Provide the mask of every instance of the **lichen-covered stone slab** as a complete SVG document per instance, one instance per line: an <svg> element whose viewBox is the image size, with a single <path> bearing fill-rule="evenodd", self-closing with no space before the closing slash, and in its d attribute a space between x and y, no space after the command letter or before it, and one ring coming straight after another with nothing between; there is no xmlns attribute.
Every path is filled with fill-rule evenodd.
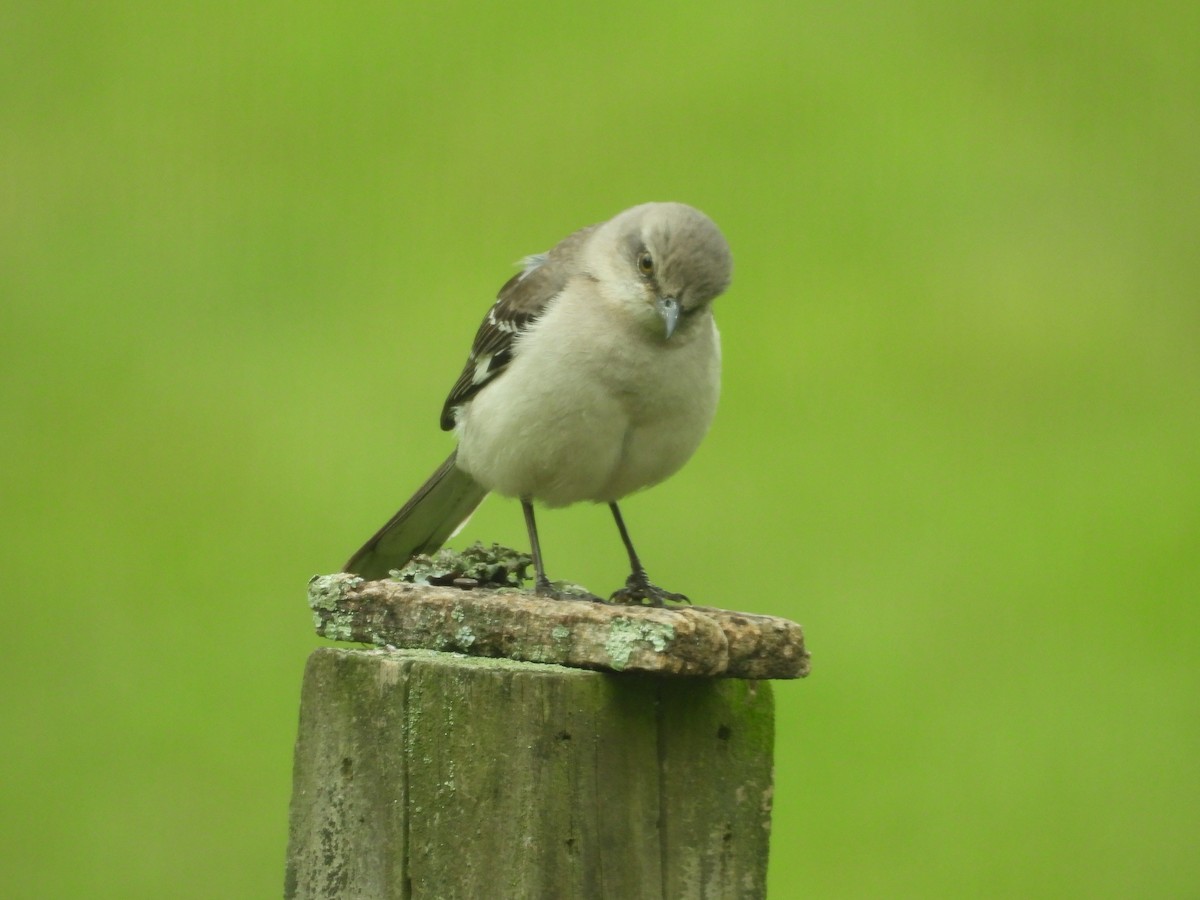
<svg viewBox="0 0 1200 900"><path fill-rule="evenodd" d="M765 679L799 678L808 674L809 662L800 625L785 619L705 607L644 607L549 599L513 589L488 590L412 584L390 580L367 581L349 574L314 576L308 591L317 633L331 639L402 648L434 650L600 670L671 675Z"/></svg>

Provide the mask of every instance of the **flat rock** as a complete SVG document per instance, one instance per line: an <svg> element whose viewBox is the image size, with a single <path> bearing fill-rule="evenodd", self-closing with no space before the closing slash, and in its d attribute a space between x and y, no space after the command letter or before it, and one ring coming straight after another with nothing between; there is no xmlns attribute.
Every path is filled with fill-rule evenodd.
<svg viewBox="0 0 1200 900"><path fill-rule="evenodd" d="M810 664L801 626L786 619L699 606L651 607L549 599L515 589L470 589L413 584L391 580L367 581L350 574L314 576L308 588L317 634L330 639L406 649L423 649L617 672L752 679L790 679L807 676Z"/></svg>

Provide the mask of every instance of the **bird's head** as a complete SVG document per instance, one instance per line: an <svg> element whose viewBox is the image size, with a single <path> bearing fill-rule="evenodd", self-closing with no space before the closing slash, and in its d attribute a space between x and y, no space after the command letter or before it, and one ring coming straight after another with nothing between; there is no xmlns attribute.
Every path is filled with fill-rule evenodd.
<svg viewBox="0 0 1200 900"><path fill-rule="evenodd" d="M664 340L686 333L692 323L730 284L732 272L732 256L727 241L712 220L695 208L679 203L647 203L625 211L606 224L597 236L611 264L611 271L605 274L616 285L618 298L631 307L636 317Z"/></svg>

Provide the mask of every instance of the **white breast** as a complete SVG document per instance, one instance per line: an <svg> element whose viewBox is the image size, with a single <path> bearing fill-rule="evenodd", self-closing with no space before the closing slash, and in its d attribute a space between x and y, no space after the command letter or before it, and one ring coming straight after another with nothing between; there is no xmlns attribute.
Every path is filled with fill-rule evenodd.
<svg viewBox="0 0 1200 900"><path fill-rule="evenodd" d="M624 314L584 291L552 304L531 330L522 337L510 367L459 411L457 430L459 441L458 464L486 488L511 497L531 497L552 507L587 500L606 503L663 480L679 469L697 448L712 421L719 393L720 339L710 315L667 343L638 327L614 327L613 317Z"/></svg>

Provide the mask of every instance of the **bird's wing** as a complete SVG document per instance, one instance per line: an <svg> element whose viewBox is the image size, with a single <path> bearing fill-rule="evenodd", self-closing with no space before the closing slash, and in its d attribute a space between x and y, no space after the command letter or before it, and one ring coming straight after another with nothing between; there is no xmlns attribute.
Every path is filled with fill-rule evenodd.
<svg viewBox="0 0 1200 900"><path fill-rule="evenodd" d="M454 427L456 410L505 370L518 350L517 338L528 330L579 271L578 258L586 237L596 226L592 226L573 233L547 253L527 257L523 262L523 269L502 287L495 302L478 329L470 353L462 371L446 399L441 416L441 429L450 430Z"/></svg>

